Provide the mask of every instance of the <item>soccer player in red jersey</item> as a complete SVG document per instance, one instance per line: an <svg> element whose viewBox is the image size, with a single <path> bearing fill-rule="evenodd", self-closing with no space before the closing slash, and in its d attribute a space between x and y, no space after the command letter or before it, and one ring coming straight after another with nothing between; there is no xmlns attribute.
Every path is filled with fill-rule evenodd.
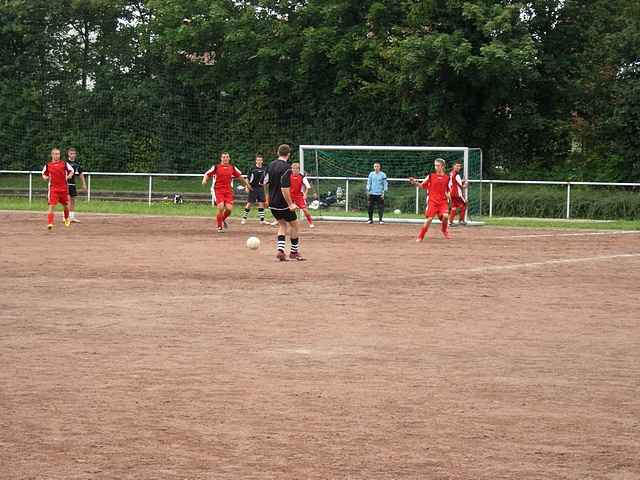
<svg viewBox="0 0 640 480"><path fill-rule="evenodd" d="M449 183L451 199L451 208L449 214L449 225L453 226L456 213L459 209L459 225L466 225L465 217L466 211L466 205L467 203L464 194L464 189L467 185L467 182L462 180L459 173L462 168L461 162L456 162L449 175L450 179Z"/></svg>
<svg viewBox="0 0 640 480"><path fill-rule="evenodd" d="M248 192L252 189L249 183L241 174L240 170L230 164L230 154L222 151L220 163L213 166L204 174L202 181L203 185L207 183L210 177L212 180L212 195L218 211L216 218L217 224L217 230L220 234L224 231L222 226L226 227L226 220L232 212L234 198L232 186L232 182L234 178L239 178L244 184Z"/></svg>
<svg viewBox="0 0 640 480"><path fill-rule="evenodd" d="M64 208L64 223L67 227L70 225L68 204L69 202L68 180L72 178L74 174L74 169L66 162L61 159L59 148L53 148L51 151L51 161L46 164L42 171L42 176L45 181L48 181L48 229L52 230L54 221L54 207L60 202Z"/></svg>
<svg viewBox="0 0 640 480"><path fill-rule="evenodd" d="M308 223L310 228L314 228L313 220L308 210L306 200L308 191L312 188L304 173L300 173L300 164L297 162L293 162L291 166L292 173L290 177L290 195L292 200L303 213Z"/></svg>
<svg viewBox="0 0 640 480"><path fill-rule="evenodd" d="M429 174L425 180L419 184L415 178L410 178L410 183L414 185L418 185L427 191L428 195L428 204L425 213L426 219L415 242L421 242L424 238L432 221L435 216L439 217L441 221L441 227L442 233L445 238L449 239L448 230L448 208L450 199L449 182L449 177L445 171L445 160L438 158L433 162L437 172Z"/></svg>

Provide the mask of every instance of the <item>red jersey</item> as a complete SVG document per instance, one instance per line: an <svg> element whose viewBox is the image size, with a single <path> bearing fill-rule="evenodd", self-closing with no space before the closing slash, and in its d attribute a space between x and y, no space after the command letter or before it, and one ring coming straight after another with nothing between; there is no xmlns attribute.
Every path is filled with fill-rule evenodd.
<svg viewBox="0 0 640 480"><path fill-rule="evenodd" d="M220 163L210 168L205 174L208 178L213 177L212 186L212 190L220 192L232 192L231 183L233 179L241 176L241 171L231 164Z"/></svg>
<svg viewBox="0 0 640 480"><path fill-rule="evenodd" d="M292 173L290 177L290 194L292 199L300 199L304 198L304 191L310 187L310 185L304 174L294 174Z"/></svg>
<svg viewBox="0 0 640 480"><path fill-rule="evenodd" d="M47 163L42 170L42 174L49 177L48 184L49 191L62 192L68 192L67 175L74 172L73 168L66 162L60 159L59 161Z"/></svg>
<svg viewBox="0 0 640 480"><path fill-rule="evenodd" d="M428 198L430 203L438 203L447 202L446 194L450 191L449 184L449 175L443 174L432 173L419 185L428 192Z"/></svg>
<svg viewBox="0 0 640 480"><path fill-rule="evenodd" d="M463 187L463 183L461 178L459 174L454 170L452 170L449 175L449 187L451 194L451 198L464 198L463 191L464 193Z"/></svg>

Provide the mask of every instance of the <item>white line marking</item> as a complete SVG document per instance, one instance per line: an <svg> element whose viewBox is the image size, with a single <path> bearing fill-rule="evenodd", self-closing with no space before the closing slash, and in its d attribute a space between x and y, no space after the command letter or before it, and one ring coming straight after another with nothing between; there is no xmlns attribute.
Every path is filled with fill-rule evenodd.
<svg viewBox="0 0 640 480"><path fill-rule="evenodd" d="M478 267L464 270L464 272L472 273L476 273L493 271L514 270L524 268L529 268L542 267L550 265L560 265L580 263L625 258L640 258L640 253L635 253L633 254L621 254L602 256L579 258L563 259L551 260L518 264L497 266L492 266Z"/></svg>
<svg viewBox="0 0 640 480"><path fill-rule="evenodd" d="M583 236L613 235L628 234L640 234L640 231L603 231L601 232L591 232L569 233L560 233L538 234L517 235L507 236L485 237L488 239L512 239L546 237L560 237Z"/></svg>

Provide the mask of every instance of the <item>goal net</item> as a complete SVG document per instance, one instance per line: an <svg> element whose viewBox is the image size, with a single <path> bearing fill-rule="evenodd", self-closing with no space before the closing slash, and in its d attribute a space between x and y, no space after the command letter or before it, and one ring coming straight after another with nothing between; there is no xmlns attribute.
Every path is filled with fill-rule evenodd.
<svg viewBox="0 0 640 480"><path fill-rule="evenodd" d="M468 199L470 217L479 216L482 202L482 151L476 148L460 147L361 146L317 145L300 145L299 150L299 160L303 171L310 177L314 190L311 196L319 201L314 205L327 211L365 212L367 207L366 182L375 162L379 162L388 179L389 188L385 196L385 210L392 213L400 210L402 216L421 214L426 205L424 191L408 184L408 177L423 178L434 170L433 162L437 157L445 160L447 174L456 162L461 162L464 168L460 173L461 177L469 182L466 194Z"/></svg>

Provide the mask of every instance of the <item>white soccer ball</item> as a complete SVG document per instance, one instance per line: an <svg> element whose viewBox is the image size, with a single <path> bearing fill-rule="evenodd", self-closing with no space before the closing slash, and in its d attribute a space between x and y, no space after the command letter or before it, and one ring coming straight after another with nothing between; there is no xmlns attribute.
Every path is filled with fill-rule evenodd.
<svg viewBox="0 0 640 480"><path fill-rule="evenodd" d="M401 213L401 210L399 209L395 209L394 211L394 215L395 214L397 215Z"/></svg>
<svg viewBox="0 0 640 480"><path fill-rule="evenodd" d="M237 191L241 192L244 191L245 187L243 185L239 185L236 187Z"/></svg>
<svg viewBox="0 0 640 480"><path fill-rule="evenodd" d="M260 239L252 236L247 239L246 246L250 249L255 250L259 248L260 246Z"/></svg>

